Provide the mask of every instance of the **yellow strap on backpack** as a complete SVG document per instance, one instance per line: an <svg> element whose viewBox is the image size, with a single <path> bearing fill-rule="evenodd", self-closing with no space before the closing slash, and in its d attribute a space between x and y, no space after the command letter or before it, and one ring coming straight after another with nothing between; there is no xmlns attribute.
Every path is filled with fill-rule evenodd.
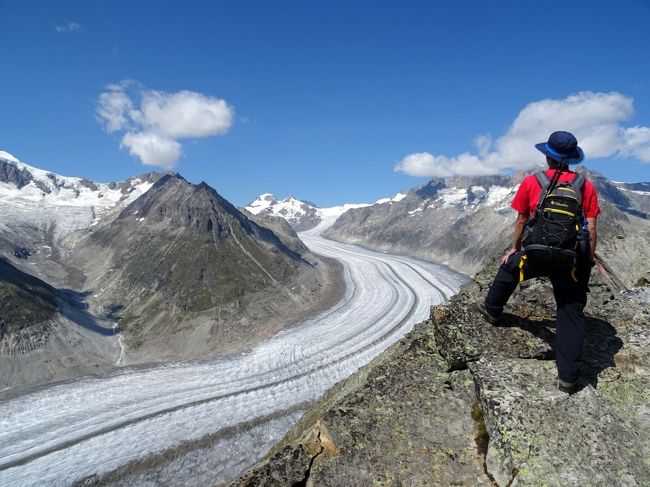
<svg viewBox="0 0 650 487"><path fill-rule="evenodd" d="M525 254L521 256L519 266L519 283L523 282L524 280L524 267L527 256Z"/></svg>
<svg viewBox="0 0 650 487"><path fill-rule="evenodd" d="M576 282L577 284L578 280L576 276L577 267L574 265L572 268L571 272L571 276L574 281L575 282Z"/></svg>

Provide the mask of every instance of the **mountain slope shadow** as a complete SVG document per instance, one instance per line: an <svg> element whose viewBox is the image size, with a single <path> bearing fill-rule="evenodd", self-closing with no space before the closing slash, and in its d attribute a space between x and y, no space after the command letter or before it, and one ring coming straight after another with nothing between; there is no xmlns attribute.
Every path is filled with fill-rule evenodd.
<svg viewBox="0 0 650 487"><path fill-rule="evenodd" d="M85 300L89 293L82 293L69 289L57 289L39 278L17 268L4 258L0 258L0 339L32 330L40 330L56 317L57 313L74 323L90 331L106 336L114 335L119 330L114 330L110 321L95 317L86 311Z"/></svg>
<svg viewBox="0 0 650 487"><path fill-rule="evenodd" d="M69 289L57 289L59 300L59 313L66 318L77 325L86 329L104 336L110 336L118 334L120 330L112 320L95 316L87 311L86 298L91 294L89 291L83 292L79 292Z"/></svg>

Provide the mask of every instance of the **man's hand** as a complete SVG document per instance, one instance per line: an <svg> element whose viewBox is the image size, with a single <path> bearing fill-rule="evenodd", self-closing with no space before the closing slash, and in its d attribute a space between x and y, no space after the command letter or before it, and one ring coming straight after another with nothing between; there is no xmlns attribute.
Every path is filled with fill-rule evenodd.
<svg viewBox="0 0 650 487"><path fill-rule="evenodd" d="M502 264L506 264L511 256L515 254L515 253L519 251L517 248L513 247L506 253L502 259Z"/></svg>
<svg viewBox="0 0 650 487"><path fill-rule="evenodd" d="M598 238L597 233L597 217L587 218L589 234L590 234L590 252L591 266L594 267L596 262L596 247Z"/></svg>

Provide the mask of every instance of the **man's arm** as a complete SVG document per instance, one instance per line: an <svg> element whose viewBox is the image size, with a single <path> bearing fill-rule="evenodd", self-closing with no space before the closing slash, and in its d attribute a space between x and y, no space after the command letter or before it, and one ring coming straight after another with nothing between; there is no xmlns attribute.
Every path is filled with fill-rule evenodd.
<svg viewBox="0 0 650 487"><path fill-rule="evenodd" d="M596 256L597 234L597 216L592 218L587 218L589 234L590 236L590 254L591 264L595 263Z"/></svg>
<svg viewBox="0 0 650 487"><path fill-rule="evenodd" d="M522 213L518 213L515 228L513 242L513 246L511 250L503 257L502 262L503 264L507 263L507 262L510 257L521 249L521 240L522 236L525 226L528 221L528 216Z"/></svg>

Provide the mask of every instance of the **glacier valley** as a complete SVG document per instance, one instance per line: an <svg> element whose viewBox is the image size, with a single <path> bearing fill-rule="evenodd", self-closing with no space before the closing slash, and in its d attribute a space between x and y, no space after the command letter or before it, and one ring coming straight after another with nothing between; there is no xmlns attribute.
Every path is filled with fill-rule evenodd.
<svg viewBox="0 0 650 487"><path fill-rule="evenodd" d="M416 323L428 317L430 307L454 294L467 277L442 266L406 257L380 253L325 239L321 235L334 221L326 218L318 226L299 235L312 252L339 260L344 266L345 291L341 300L332 307L280 333L246 353L215 359L171 364L149 368L126 368L106 378L87 378L55 384L0 403L0 485L68 485L91 477L125 485L155 485L164 479L167 485L203 485L232 479L256 462L299 418L306 407L337 382L353 373L407 333Z"/></svg>

